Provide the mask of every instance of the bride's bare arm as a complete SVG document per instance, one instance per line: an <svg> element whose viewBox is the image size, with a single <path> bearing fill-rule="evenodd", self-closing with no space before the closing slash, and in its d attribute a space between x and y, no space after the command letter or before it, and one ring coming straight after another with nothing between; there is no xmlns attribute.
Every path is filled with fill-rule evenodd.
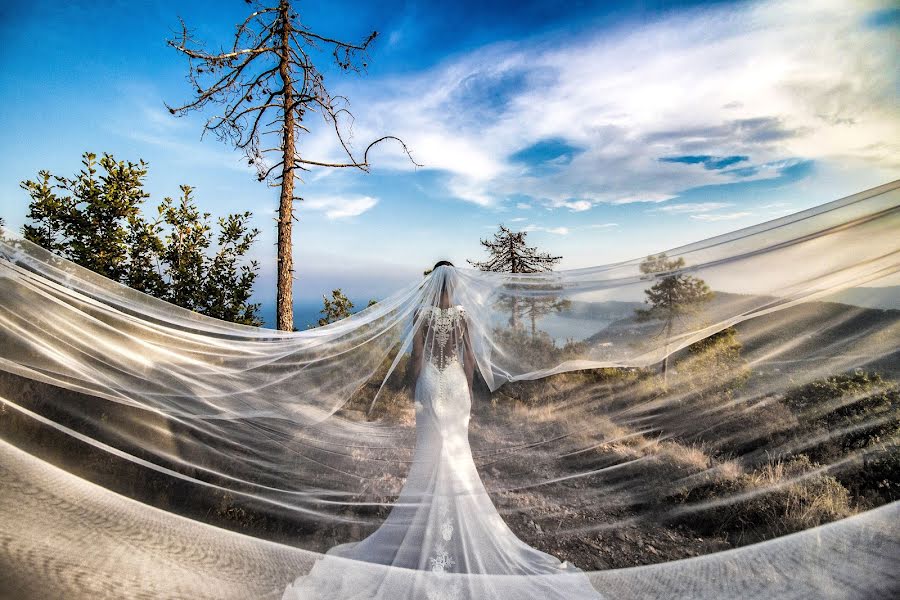
<svg viewBox="0 0 900 600"><path fill-rule="evenodd" d="M463 327L463 351L464 355L463 360L464 366L464 370L467 381L470 394L472 393L475 364L475 359L468 330L467 323L464 322Z"/></svg>
<svg viewBox="0 0 900 600"><path fill-rule="evenodd" d="M422 366L424 343L424 323L421 323L414 334L412 352L408 370L409 374L411 391L413 398L415 398L416 385L421 371ZM418 313L414 320L418 321Z"/></svg>

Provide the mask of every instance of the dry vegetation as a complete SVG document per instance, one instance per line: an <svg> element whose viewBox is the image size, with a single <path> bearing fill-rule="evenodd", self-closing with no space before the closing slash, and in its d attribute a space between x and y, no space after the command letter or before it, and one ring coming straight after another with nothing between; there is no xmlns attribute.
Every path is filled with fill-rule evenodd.
<svg viewBox="0 0 900 600"><path fill-rule="evenodd" d="M682 558L763 540L823 524L897 499L900 482L900 392L897 385L865 370L846 373L769 394L770 383L754 375L742 357L737 332L729 329L677 355L666 386L655 371L610 369L578 372L504 386L492 394L482 387L474 404L470 438L483 479L508 523L523 540L586 568L622 567ZM371 418L410 424L414 419L404 381L398 378L382 395ZM558 351L541 344L528 352ZM346 415L366 418L352 405ZM395 491L403 477L393 480Z"/></svg>
<svg viewBox="0 0 900 600"><path fill-rule="evenodd" d="M503 517L524 541L587 569L622 567L696 556L812 527L900 498L900 392L896 383L866 370L846 373L789 387L775 385L746 367L735 332L726 332L674 357L666 387L656 371L611 369L568 373L539 380L505 385L492 394L482 385L477 385L469 437L480 473ZM299 523L294 515L274 513L270 507L253 506L235 495L210 492L147 470L48 430L18 414L0 414L0 431L3 437L80 475L147 503L242 532L318 550L364 536L386 516L387 506L346 509L342 515L367 518L372 525ZM345 408L340 416L356 421L378 421L414 433L414 417L402 358L396 372L389 378L371 412L368 406L387 370L386 364ZM0 376L0 391L59 421L82 427L65 414L52 414L53 395L65 395L67 410L90 412L98 400L7 375ZM406 472L397 451L397 463L374 466L356 499L389 504L401 489ZM368 456L357 451L354 457L365 471Z"/></svg>

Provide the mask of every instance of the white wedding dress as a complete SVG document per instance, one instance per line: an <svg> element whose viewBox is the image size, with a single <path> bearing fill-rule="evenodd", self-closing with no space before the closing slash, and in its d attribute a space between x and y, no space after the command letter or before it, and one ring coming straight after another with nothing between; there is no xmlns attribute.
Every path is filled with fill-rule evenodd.
<svg viewBox="0 0 900 600"><path fill-rule="evenodd" d="M498 598L553 598L561 600L600 599L584 572L522 542L506 525L493 504L477 472L468 439L471 398L463 365L466 311L460 306L427 308L422 320L426 332L422 368L415 389L416 443L412 465L399 498L383 525L366 539L334 547L316 563L308 575L300 577L284 591L283 600L343 600L361 598L450 600Z"/></svg>

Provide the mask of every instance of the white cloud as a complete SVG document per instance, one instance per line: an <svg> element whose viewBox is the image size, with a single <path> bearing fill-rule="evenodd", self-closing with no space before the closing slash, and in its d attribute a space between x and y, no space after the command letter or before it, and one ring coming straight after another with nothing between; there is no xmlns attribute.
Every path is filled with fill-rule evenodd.
<svg viewBox="0 0 900 600"><path fill-rule="evenodd" d="M371 209L378 203L378 199L368 196L361 196L359 197L327 197L305 198L302 204L302 208L310 210L324 212L327 219L340 219L358 216L366 212Z"/></svg>
<svg viewBox="0 0 900 600"><path fill-rule="evenodd" d="M609 222L611 223L601 223L588 225L587 227L593 229L599 229L617 227L620 225L617 223Z"/></svg>
<svg viewBox="0 0 900 600"><path fill-rule="evenodd" d="M652 193L645 193L638 196L627 196L614 198L608 202L615 205L637 203L660 203L678 197L674 194Z"/></svg>
<svg viewBox="0 0 900 600"><path fill-rule="evenodd" d="M403 137L421 164L450 173L449 191L460 198L486 207L502 204L504 198L526 195L551 208L581 210L598 203L663 202L690 188L777 176L781 168L806 159L877 169L888 179L900 174L900 114L895 110L893 30L865 28L865 15L882 3L828 0L806 3L762 2L687 12L643 25L600 31L593 38L498 44L464 54L425 72L373 83L370 79L347 93L356 100L356 139L369 140L389 131ZM578 150L567 161L557 160L538 176L509 156L547 138L562 139ZM666 156L748 157L724 168L658 160ZM376 165L408 170L409 163L398 149L386 146L374 158Z"/></svg>
<svg viewBox="0 0 900 600"><path fill-rule="evenodd" d="M673 204L661 206L653 210L662 212L679 214L702 213L727 207L732 205L731 203L715 202L707 202L705 203Z"/></svg>
<svg viewBox="0 0 900 600"><path fill-rule="evenodd" d="M518 217L508 220L511 222L520 222L525 221L528 219L525 217Z"/></svg>
<svg viewBox="0 0 900 600"><path fill-rule="evenodd" d="M553 234L558 235L567 235L570 233L570 229L562 226L558 227L553 227L549 228L532 224L529 224L522 229L522 231L529 232L539 231Z"/></svg>
<svg viewBox="0 0 900 600"><path fill-rule="evenodd" d="M734 212L732 213L706 214L692 214L691 218L699 221L710 222L716 222L721 221L734 220L753 215L753 212Z"/></svg>
<svg viewBox="0 0 900 600"><path fill-rule="evenodd" d="M458 198L472 203L477 205L486 207L495 205L494 199L486 187L481 184L479 179L472 180L464 177L454 177L448 184L449 191Z"/></svg>
<svg viewBox="0 0 900 600"><path fill-rule="evenodd" d="M520 210L529 210L533 207L529 204L520 202L516 204L516 208Z"/></svg>
<svg viewBox="0 0 900 600"><path fill-rule="evenodd" d="M592 203L586 200L581 200L579 201L564 201L559 203L558 206L567 208L574 212L581 212L589 210L593 206Z"/></svg>
<svg viewBox="0 0 900 600"><path fill-rule="evenodd" d="M566 227L557 227L553 228L549 228L545 229L546 232L559 235L568 235L571 231Z"/></svg>

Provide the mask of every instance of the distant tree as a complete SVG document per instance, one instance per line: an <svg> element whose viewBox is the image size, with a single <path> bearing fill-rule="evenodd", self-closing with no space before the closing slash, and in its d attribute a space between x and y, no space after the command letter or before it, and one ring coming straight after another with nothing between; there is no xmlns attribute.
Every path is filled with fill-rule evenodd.
<svg viewBox="0 0 900 600"><path fill-rule="evenodd" d="M657 282L645 291L646 301L650 308L636 310L636 320L641 321L660 321L663 325L663 334L665 338L666 354L662 364L662 371L665 385L667 384L668 362L668 344L677 321L697 311L699 307L713 298L713 293L702 279L681 272L685 265L684 258L669 259L666 254L650 255L640 265L640 271L647 279L652 278Z"/></svg>
<svg viewBox="0 0 900 600"><path fill-rule="evenodd" d="M352 151L343 124L353 120L346 97L331 95L325 86L323 75L313 62L313 55L328 48L340 70L359 72L367 67L365 55L378 33L374 31L359 43L340 41L314 32L301 20L291 1L265 2L247 0L255 9L236 29L233 42L227 50L208 52L193 39L183 21L181 35L167 43L189 60L189 80L197 96L193 101L180 107L168 107L171 113L179 116L212 103L222 105L221 111L206 121L204 132L212 132L222 140L245 152L249 164L256 166L259 180L280 188L277 240L277 328L289 331L293 329L293 295L292 226L294 200L301 200L294 192L295 180L300 180L300 173L314 166L370 170L369 151L381 141L395 140L412 160L404 141L389 134L371 142L359 156ZM346 157L342 162L306 158L297 149L298 138L309 131L303 120L311 112L318 112L333 131ZM274 164L268 164L264 158L270 154L275 156ZM278 137L272 144L262 142L271 135Z"/></svg>
<svg viewBox="0 0 900 600"><path fill-rule="evenodd" d="M249 302L258 267L255 262L243 260L259 232L248 227L249 211L218 219L218 236L214 241L208 213L200 213L193 202L191 186L181 186L182 195L178 203L167 197L159 206L157 218L151 221L142 216L141 206L149 196L142 187L148 166L142 161L137 163L118 161L108 153L98 160L94 153L84 153L83 168L74 178L59 177L41 170L36 180L22 181L21 186L30 196L28 218L32 221L22 228L26 239L102 275L146 293L208 316L249 325L261 325L257 305Z"/></svg>
<svg viewBox="0 0 900 600"><path fill-rule="evenodd" d="M525 241L527 231L515 232L501 224L492 239L479 241L489 255L486 261L467 260L471 265L483 271L518 273L533 273L550 271L563 257L538 251L536 247L527 246ZM546 314L563 310L569 306L570 302L553 297L536 297L521 301L516 295L511 294L501 300L501 309L509 310L510 316L509 323L511 327L519 326L522 316L528 316L531 321L532 337L536 336L536 323L539 318Z"/></svg>
<svg viewBox="0 0 900 600"><path fill-rule="evenodd" d="M571 306L571 301L567 299L554 296L546 297L531 297L524 300L522 311L522 316L530 321L531 334L533 339L537 334L537 321L544 316L549 314L562 312L568 310Z"/></svg>
<svg viewBox="0 0 900 600"><path fill-rule="evenodd" d="M551 271L562 257L543 252L539 252L536 247L530 247L525 244L526 231L514 232L501 224L491 240L480 240L481 245L486 249L489 255L488 259L484 261L477 261L467 260L471 265L483 271L518 273L533 273Z"/></svg>
<svg viewBox="0 0 900 600"><path fill-rule="evenodd" d="M318 320L318 326L323 326L351 316L354 304L345 296L340 288L332 290L332 298L330 299L323 295L323 310L319 312L324 316Z"/></svg>

